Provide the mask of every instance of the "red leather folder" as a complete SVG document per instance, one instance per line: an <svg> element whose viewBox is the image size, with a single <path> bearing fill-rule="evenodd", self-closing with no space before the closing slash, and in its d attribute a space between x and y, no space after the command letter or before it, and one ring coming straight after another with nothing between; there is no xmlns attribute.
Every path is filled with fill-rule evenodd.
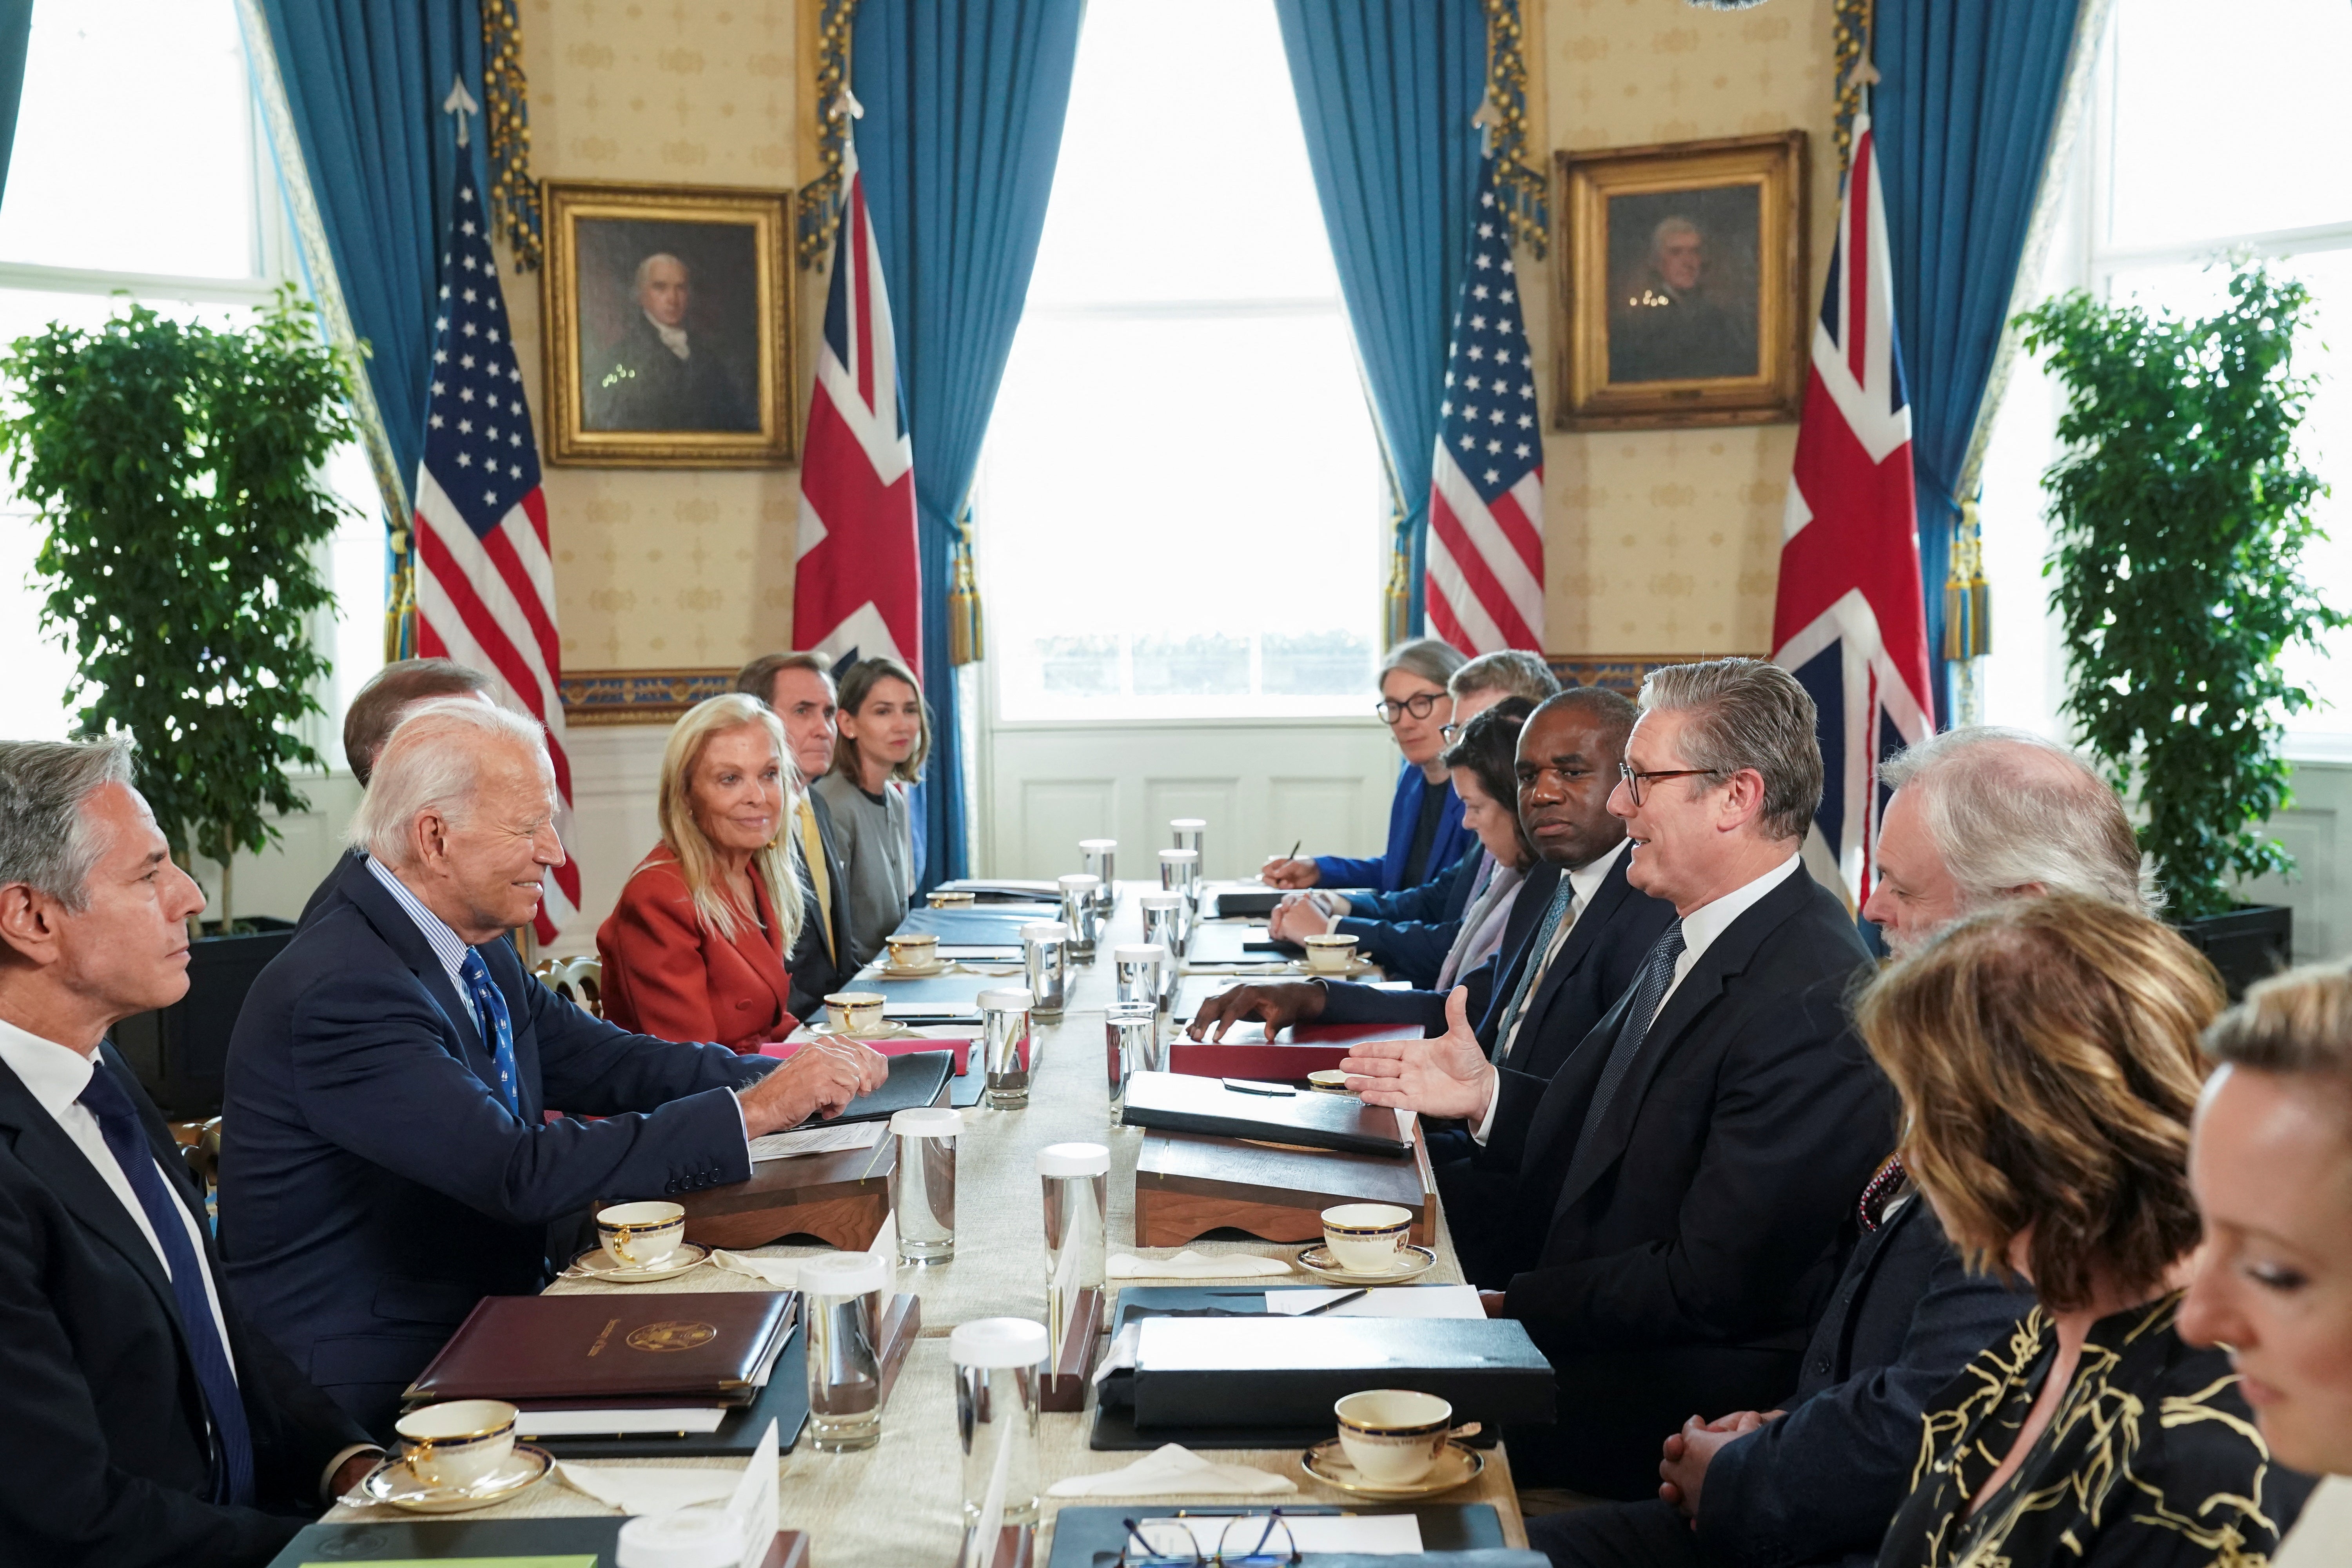
<svg viewBox="0 0 2352 1568"><path fill-rule="evenodd" d="M926 1051L950 1051L954 1057L953 1076L961 1077L967 1072L969 1053L975 1037L966 1036L958 1037L889 1037L866 1040L862 1042L886 1056L897 1056ZM805 1042L789 1040L760 1046L757 1053L766 1057L786 1059L796 1054Z"/></svg>
<svg viewBox="0 0 2352 1568"><path fill-rule="evenodd" d="M1316 1071L1337 1068L1354 1045L1366 1040L1423 1037L1424 1032L1417 1024L1298 1025L1270 1039L1260 1024L1235 1023L1222 1042L1192 1041L1180 1032L1171 1048L1170 1068L1172 1072L1207 1077L1298 1080Z"/></svg>

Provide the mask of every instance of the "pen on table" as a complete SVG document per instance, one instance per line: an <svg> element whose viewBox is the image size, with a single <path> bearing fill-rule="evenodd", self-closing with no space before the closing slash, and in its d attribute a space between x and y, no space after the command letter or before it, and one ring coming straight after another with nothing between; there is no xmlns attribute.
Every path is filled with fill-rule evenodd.
<svg viewBox="0 0 2352 1568"><path fill-rule="evenodd" d="M1359 1288L1296 1315L1304 1317L1322 1314L1368 1295L1368 1289Z"/></svg>

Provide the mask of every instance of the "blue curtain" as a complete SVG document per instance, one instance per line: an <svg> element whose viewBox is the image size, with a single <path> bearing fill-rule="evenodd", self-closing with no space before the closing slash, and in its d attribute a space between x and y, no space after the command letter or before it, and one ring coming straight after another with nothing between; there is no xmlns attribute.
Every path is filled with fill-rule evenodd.
<svg viewBox="0 0 2352 1568"><path fill-rule="evenodd" d="M1464 273L1481 148L1472 120L1484 96L1486 66L1485 15L1477 0L1275 0L1311 166L1366 381L1406 514L1401 525L1410 569L1409 628L1416 636L1423 627L1423 572L1433 448L1439 426L1449 327Z"/></svg>
<svg viewBox="0 0 2352 1568"><path fill-rule="evenodd" d="M893 309L913 455L921 584L924 690L934 714L934 746L921 794L925 886L966 874L965 805L957 696L947 637L950 569L958 524L1024 305L1045 215L1070 90L1084 0L862 0L853 25L853 89L866 110L856 130L859 160Z"/></svg>
<svg viewBox="0 0 2352 1568"><path fill-rule="evenodd" d="M1950 722L1943 591L1959 504L1955 497L2010 303L2066 77L2079 0L1886 0L1877 7L1873 54L1881 79L1872 102L1893 253L1897 327L1911 400L1918 521L1931 669L1940 723Z"/></svg>
<svg viewBox="0 0 2352 1568"><path fill-rule="evenodd" d="M0 193L5 193L5 180L18 112L28 47L32 0L0 0Z"/></svg>
<svg viewBox="0 0 2352 1568"><path fill-rule="evenodd" d="M460 73L474 101L483 101L478 0L259 0L339 284L356 332L371 348L365 368L404 487L413 485L423 447L441 240L461 162L472 178L481 180L484 135L477 118L468 149L455 145L455 119L440 107Z"/></svg>

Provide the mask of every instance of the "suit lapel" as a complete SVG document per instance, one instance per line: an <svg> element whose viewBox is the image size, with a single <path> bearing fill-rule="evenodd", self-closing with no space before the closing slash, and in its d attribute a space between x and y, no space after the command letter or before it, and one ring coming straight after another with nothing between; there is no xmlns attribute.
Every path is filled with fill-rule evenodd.
<svg viewBox="0 0 2352 1568"><path fill-rule="evenodd" d="M752 879L754 894L764 925L752 922L740 922L731 944L764 986L773 994L779 1013L788 1012L790 982L780 950L772 934L778 928L778 918L762 880L755 874ZM814 916L817 911L810 910L803 915Z"/></svg>
<svg viewBox="0 0 2352 1568"><path fill-rule="evenodd" d="M177 1307L170 1281L153 1247L116 1194L80 1149L11 1070L0 1065L0 1125L14 1129L14 1145L22 1163L43 1180L79 1222L121 1253L146 1282L169 1317L177 1322Z"/></svg>
<svg viewBox="0 0 2352 1568"><path fill-rule="evenodd" d="M1628 858L1621 853L1586 909L1580 913L1562 943L1560 951L1541 979L1528 1009L1528 1018L1521 1030L1521 1039L1532 1039L1559 990L1607 930L1631 891L1625 871Z"/></svg>
<svg viewBox="0 0 2352 1568"><path fill-rule="evenodd" d="M489 1051L449 975L414 918L363 865L343 891L384 942L424 986L442 1014L445 1026L457 1044L455 1052L480 1077L488 1061Z"/></svg>

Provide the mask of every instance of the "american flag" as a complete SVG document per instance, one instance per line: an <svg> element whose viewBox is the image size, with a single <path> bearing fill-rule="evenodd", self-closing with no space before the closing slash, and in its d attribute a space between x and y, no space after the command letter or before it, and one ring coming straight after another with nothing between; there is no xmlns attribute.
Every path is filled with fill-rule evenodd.
<svg viewBox="0 0 2352 1568"><path fill-rule="evenodd" d="M1434 631L1457 648L1474 655L1510 648L1543 650L1544 559L1541 494L1542 448L1535 395L1535 373L1520 306L1507 227L1495 195L1495 158L1489 153L1482 162L1468 265L1453 323L1442 426L1434 455L1425 578L1426 614Z"/></svg>
<svg viewBox="0 0 2352 1568"><path fill-rule="evenodd" d="M1807 847L1810 858L1832 860L1850 902L1857 908L1870 892L1881 800L1874 775L1880 761L1933 730L1907 402L1894 321L1893 271L1873 133L1866 115L1855 121L1853 161L1843 193L1788 495L1775 616L1774 658L1814 697L1826 785Z"/></svg>
<svg viewBox="0 0 2352 1568"><path fill-rule="evenodd" d="M558 826L568 857L546 885L533 927L541 942L550 942L580 906L579 871L571 853L572 790L559 690L560 647L553 616L554 595L541 470L486 222L470 183L461 181L443 258L425 442L415 485L418 647L420 654L449 658L497 677L503 700L542 723L562 801Z"/></svg>
<svg viewBox="0 0 2352 1568"><path fill-rule="evenodd" d="M856 158L854 133L845 139L843 178L848 198L837 231L824 333L802 461L802 495L794 592L793 640L799 647L824 650L835 658L892 655L921 676L920 614L911 453L883 268Z"/></svg>

